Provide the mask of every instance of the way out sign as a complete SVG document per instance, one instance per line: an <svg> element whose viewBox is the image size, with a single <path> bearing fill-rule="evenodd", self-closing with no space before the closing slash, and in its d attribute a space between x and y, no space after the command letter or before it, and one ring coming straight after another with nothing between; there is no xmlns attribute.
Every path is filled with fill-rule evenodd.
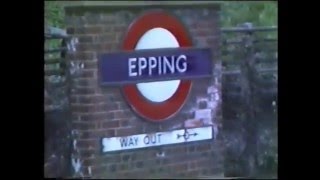
<svg viewBox="0 0 320 180"><path fill-rule="evenodd" d="M151 134L141 134L123 137L119 137L103 138L102 141L102 151L103 153L115 151L134 149L149 147L154 146L160 146L164 145L177 144L191 142L195 141L208 140L212 138L212 126L203 127L188 129L184 129L176 130L168 132L159 132Z"/></svg>
<svg viewBox="0 0 320 180"><path fill-rule="evenodd" d="M99 77L100 85L105 86L120 85L124 95L129 104L136 113L145 119L154 122L159 122L167 119L171 117L181 109L190 91L192 83L192 79L212 76L212 72L213 66L211 52L209 49L201 48L192 48L192 41L187 30L181 22L174 17L162 11L154 11L145 14L132 23L124 39L122 46L122 52L103 54L99 57Z"/></svg>

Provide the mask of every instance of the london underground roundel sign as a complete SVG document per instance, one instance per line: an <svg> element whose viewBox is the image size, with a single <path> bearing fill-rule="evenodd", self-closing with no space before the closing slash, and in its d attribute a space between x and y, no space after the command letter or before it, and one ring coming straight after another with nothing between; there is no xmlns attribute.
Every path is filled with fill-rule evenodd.
<svg viewBox="0 0 320 180"><path fill-rule="evenodd" d="M129 103L138 114L152 121L161 121L166 119L175 114L182 106L186 100L191 87L191 80L172 80L170 81L166 81L142 83L123 86L123 92ZM131 25L123 42L122 50L131 50L163 48L189 47L192 46L192 42L182 23L172 16L162 11L158 11L156 12L150 12L145 14L139 18Z"/></svg>
<svg viewBox="0 0 320 180"><path fill-rule="evenodd" d="M147 13L140 17L131 24L127 33L124 38L122 46L123 52L104 54L100 56L99 66L100 82L102 86L120 84L124 95L129 104L136 113L147 120L155 122L161 122L171 117L181 109L190 91L192 83L191 78L211 77L212 63L211 53L209 49L192 48L192 42L186 29L182 23L173 16L163 11L153 11Z"/></svg>

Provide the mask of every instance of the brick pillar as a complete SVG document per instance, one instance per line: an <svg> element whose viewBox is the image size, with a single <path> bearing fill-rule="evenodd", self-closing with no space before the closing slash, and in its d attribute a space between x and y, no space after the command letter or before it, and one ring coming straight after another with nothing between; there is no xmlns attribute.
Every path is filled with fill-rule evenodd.
<svg viewBox="0 0 320 180"><path fill-rule="evenodd" d="M152 174L160 174L170 176L197 176L223 173L223 163L222 142L218 136L214 141L197 142L160 147L153 147L129 151L101 154L101 138L106 137L122 136L171 130L183 127L184 121L193 117L195 112L199 107L199 101L204 100L209 102L211 97L208 89L213 86L218 88L218 95L217 106L214 110L212 121L216 132L220 132L221 124L221 113L220 106L221 94L220 90L221 84L221 64L218 57L219 28L218 19L219 6L210 2L203 4L190 4L185 7L175 2L173 6L163 4L159 6L146 5L135 3L125 6L119 2L118 6L111 6L106 2L75 2L66 8L66 21L68 34L78 39L75 52L69 54L69 59L75 64L79 63L84 65L81 73L73 78L73 89L71 95L71 101L74 142L73 162L76 176L80 176L100 178L115 177L146 177ZM159 8L165 10L177 16L188 28L194 43L194 47L211 47L214 53L215 63L215 77L197 80L194 84L190 96L185 105L177 115L170 120L160 124L150 123L137 116L130 108L122 95L119 87L107 87L101 88L98 84L97 70L98 54L121 50L120 45L129 25L139 16L146 11ZM166 157L161 159L155 155L160 151L166 153Z"/></svg>

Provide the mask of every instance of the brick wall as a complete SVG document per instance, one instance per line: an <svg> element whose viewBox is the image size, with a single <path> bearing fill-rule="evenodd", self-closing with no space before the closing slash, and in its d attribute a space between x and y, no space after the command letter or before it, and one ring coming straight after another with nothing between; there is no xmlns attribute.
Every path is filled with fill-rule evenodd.
<svg viewBox="0 0 320 180"><path fill-rule="evenodd" d="M214 53L215 61L215 72L213 77L194 81L191 92L186 103L178 114L164 123L150 123L137 116L130 108L122 95L119 87L99 87L97 77L97 54L118 51L128 27L133 20L146 11L155 9L151 7L114 8L113 7L66 7L66 16L67 32L74 37L78 38L79 42L76 47L76 52L68 55L70 61L79 61L84 63L84 69L80 76L74 79L74 85L71 97L74 144L73 162L76 176L82 176L99 178L116 177L132 177L137 178L161 175L166 176L194 176L219 174L223 173L223 145L220 132L214 140L194 142L190 143L147 148L102 154L100 141L102 137L124 136L162 131L167 131L183 128L184 121L194 116L194 109L199 109L198 98L209 99L208 88L213 85L218 87L220 96L221 71L218 50L219 35L218 6L180 7L161 8L175 15L188 27L195 47L210 47ZM220 131L221 127L221 112L219 100L213 120L213 126ZM164 158L156 155L160 153L164 153Z"/></svg>

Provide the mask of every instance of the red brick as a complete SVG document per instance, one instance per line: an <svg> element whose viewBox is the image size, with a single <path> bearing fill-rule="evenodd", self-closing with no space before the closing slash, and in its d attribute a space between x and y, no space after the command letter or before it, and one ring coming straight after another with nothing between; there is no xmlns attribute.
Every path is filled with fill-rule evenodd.
<svg viewBox="0 0 320 180"><path fill-rule="evenodd" d="M105 173L107 170L107 165L101 165L99 166L92 166L91 170L92 174L96 174L94 175L99 174L105 174Z"/></svg>
<svg viewBox="0 0 320 180"><path fill-rule="evenodd" d="M205 168L201 170L201 174L204 175L208 175L209 171L209 169L207 168Z"/></svg>
<svg viewBox="0 0 320 180"><path fill-rule="evenodd" d="M91 122L86 122L76 121L78 122L73 122L73 125L74 129L81 130L91 130L96 129L96 124Z"/></svg>
<svg viewBox="0 0 320 180"><path fill-rule="evenodd" d="M83 164L81 165L86 166L91 166L95 164L96 162L96 158L86 158L84 159L83 160Z"/></svg>
<svg viewBox="0 0 320 180"><path fill-rule="evenodd" d="M73 110L73 112L81 112L81 113L85 112L89 112L93 105L93 104L88 105L80 104L72 104Z"/></svg>
<svg viewBox="0 0 320 180"><path fill-rule="evenodd" d="M115 130L113 129L104 130L106 131L106 137L115 137Z"/></svg>
<svg viewBox="0 0 320 180"><path fill-rule="evenodd" d="M188 171L186 175L189 179L191 177L192 178L196 178L198 175L199 177L199 173L200 174L198 170L190 170L192 171Z"/></svg>
<svg viewBox="0 0 320 180"><path fill-rule="evenodd" d="M120 120L120 127L129 127L130 125L130 121L126 119L124 120Z"/></svg>
<svg viewBox="0 0 320 180"><path fill-rule="evenodd" d="M79 113L72 112L72 116L70 117L72 117L72 121L75 122L76 122L80 121L80 117Z"/></svg>
<svg viewBox="0 0 320 180"><path fill-rule="evenodd" d="M141 168L145 167L145 165L144 161L137 161L135 164L136 168Z"/></svg>
<svg viewBox="0 0 320 180"><path fill-rule="evenodd" d="M145 173L144 170L132 170L134 171L130 171L127 175L128 177L135 178L139 178L137 179L144 178L145 177Z"/></svg>
<svg viewBox="0 0 320 180"><path fill-rule="evenodd" d="M179 172L183 171L187 171L188 165L187 167L187 163L177 163L179 164L175 164L171 165L174 170L174 171Z"/></svg>
<svg viewBox="0 0 320 180"><path fill-rule="evenodd" d="M103 46L102 44L102 49L100 50L104 51L108 51L114 49L115 47L114 43L110 43L104 42Z"/></svg>
<svg viewBox="0 0 320 180"><path fill-rule="evenodd" d="M117 105L116 103L107 103L103 104L104 111L105 110L111 111L120 109Z"/></svg>
<svg viewBox="0 0 320 180"><path fill-rule="evenodd" d="M114 32L124 32L126 29L127 28L126 25L117 25L113 26L113 28Z"/></svg>
<svg viewBox="0 0 320 180"><path fill-rule="evenodd" d="M83 158L88 158L93 156L91 155L96 155L99 151L99 149L98 148L94 149L87 149L89 148L81 149L79 147L80 156Z"/></svg>
<svg viewBox="0 0 320 180"><path fill-rule="evenodd" d="M188 147L188 152L190 153L195 152L196 148L194 145L192 145Z"/></svg>
<svg viewBox="0 0 320 180"><path fill-rule="evenodd" d="M114 111L119 110L118 106L116 105L118 104L112 103L101 103L97 105L96 110L97 111Z"/></svg>
<svg viewBox="0 0 320 180"><path fill-rule="evenodd" d="M99 103L103 102L107 99L102 95L82 95L84 96L79 96L79 102L84 104L88 104Z"/></svg>
<svg viewBox="0 0 320 180"><path fill-rule="evenodd" d="M113 30L113 26L109 24L108 26L104 26L104 31L102 32L106 33L110 33L115 32Z"/></svg>
<svg viewBox="0 0 320 180"><path fill-rule="evenodd" d="M105 26L105 31L108 31L110 28L111 27L116 23L117 23L117 17L115 16L109 16L112 14L108 14L108 16L103 18L102 23L103 23L107 26Z"/></svg>
<svg viewBox="0 0 320 180"><path fill-rule="evenodd" d="M169 158L166 160L165 161L166 164L170 164L178 162L184 162L189 160L189 157L188 159L183 155L180 154L182 153L176 153L178 154L171 155L170 158Z"/></svg>
<svg viewBox="0 0 320 180"><path fill-rule="evenodd" d="M106 118L107 120L114 119L114 113L110 112L108 112L106 116Z"/></svg>
<svg viewBox="0 0 320 180"><path fill-rule="evenodd" d="M102 45L101 43L78 43L76 46L77 51L96 51L100 49L101 49Z"/></svg>
<svg viewBox="0 0 320 180"><path fill-rule="evenodd" d="M80 36L78 37L79 43L94 43L95 41L95 36L91 35L82 35L84 36Z"/></svg>
<svg viewBox="0 0 320 180"><path fill-rule="evenodd" d="M107 116L111 113L103 112L98 112L100 113L96 113L92 114L93 113L84 114L80 115L81 122L82 121L97 121L104 120L108 119L109 116Z"/></svg>
<svg viewBox="0 0 320 180"><path fill-rule="evenodd" d="M183 172L178 173L177 176L182 178L187 176L187 172L181 171Z"/></svg>
<svg viewBox="0 0 320 180"><path fill-rule="evenodd" d="M179 146L181 147L176 147L171 150L171 153L174 154L182 154L187 152L187 147L185 146Z"/></svg>
<svg viewBox="0 0 320 180"><path fill-rule="evenodd" d="M119 33L117 33L116 38L117 43L118 42L122 42L124 39L123 34Z"/></svg>
<svg viewBox="0 0 320 180"><path fill-rule="evenodd" d="M95 92L95 88L87 87L78 87L76 90L76 94L83 95L87 95L96 93Z"/></svg>
<svg viewBox="0 0 320 180"><path fill-rule="evenodd" d="M106 130L104 129L95 129L97 130L92 130L82 131L80 134L79 138L84 139L100 138L105 137L114 137L115 135L115 130L111 129Z"/></svg>
<svg viewBox="0 0 320 180"><path fill-rule="evenodd" d="M214 22L206 21L208 20L203 21L199 20L200 21L197 21L190 25L193 27L199 28L202 29L210 29L214 30L216 27L216 23Z"/></svg>
<svg viewBox="0 0 320 180"><path fill-rule="evenodd" d="M93 51L101 53L105 53L107 51L105 50L114 49L116 47L115 43L112 41L102 41L102 39L100 43L95 43L79 44L77 46L77 50L82 51Z"/></svg>
<svg viewBox="0 0 320 180"><path fill-rule="evenodd" d="M91 130L83 130L85 131L81 131L79 134L79 138L82 139L87 139L94 138L93 133L92 135L93 131Z"/></svg>
<svg viewBox="0 0 320 180"><path fill-rule="evenodd" d="M141 159L148 160L150 164L151 163L155 163L155 161L153 162L149 161L151 159L149 158L154 158L156 157L156 153L155 150L151 149L142 149L141 151L131 154L131 158L135 160L136 161L143 160Z"/></svg>
<svg viewBox="0 0 320 180"><path fill-rule="evenodd" d="M117 129L116 132L116 136L127 136L132 135L137 133L136 130L137 129L131 128L119 128L121 129Z"/></svg>
<svg viewBox="0 0 320 180"><path fill-rule="evenodd" d="M100 104L96 104L96 105L92 110L92 112L103 112L107 111L110 106L110 108L115 107L111 110L116 110L114 109L118 107L114 106L111 105L113 104L108 105L110 104L104 103L102 104L101 102Z"/></svg>
<svg viewBox="0 0 320 180"><path fill-rule="evenodd" d="M131 159L134 161L144 159L148 159L149 156L150 158L150 153L148 153L150 150L150 148L148 152L146 149L142 149L138 152L136 152L129 154L131 155ZM154 155L153 157L155 157Z"/></svg>
<svg viewBox="0 0 320 180"><path fill-rule="evenodd" d="M94 97L90 96L79 96L79 103L83 104L87 104L92 103L93 100L91 99Z"/></svg>
<svg viewBox="0 0 320 180"><path fill-rule="evenodd" d="M104 29L103 30L103 26L89 26L85 27L81 27L75 28L75 33L78 34L95 34L102 33Z"/></svg>
<svg viewBox="0 0 320 180"><path fill-rule="evenodd" d="M80 171L81 173L82 171L83 177L84 179L85 177L85 179L91 176L89 176L88 167L86 166L81 166Z"/></svg>
<svg viewBox="0 0 320 180"><path fill-rule="evenodd" d="M96 103L94 107L93 106L91 110L90 108L90 113L101 113L106 112L104 108L103 110L103 107L100 105Z"/></svg>
<svg viewBox="0 0 320 180"><path fill-rule="evenodd" d="M88 48L88 44L90 43L79 43L75 45L76 49L78 52L89 51L87 48Z"/></svg>
<svg viewBox="0 0 320 180"><path fill-rule="evenodd" d="M114 173L116 173L118 170L117 164L109 164L108 167L108 171Z"/></svg>
<svg viewBox="0 0 320 180"><path fill-rule="evenodd" d="M85 130L80 132L79 137L79 138L84 140L91 139L95 139L99 138L97 139L104 137L112 137L110 136L109 135L111 131L112 134L112 130L114 133L114 130L97 129L95 130Z"/></svg>
<svg viewBox="0 0 320 180"><path fill-rule="evenodd" d="M80 52L78 49L77 53L74 54L74 59L81 60L91 60L96 58L96 56L94 52Z"/></svg>
<svg viewBox="0 0 320 180"><path fill-rule="evenodd" d="M122 163L118 165L118 169L122 171L130 170L129 169L129 164L127 163Z"/></svg>
<svg viewBox="0 0 320 180"><path fill-rule="evenodd" d="M216 48L218 45L218 40L220 40L216 37L210 37L206 38L207 43L209 47L211 47Z"/></svg>
<svg viewBox="0 0 320 180"><path fill-rule="evenodd" d="M92 78L97 77L97 71L95 70L93 70L89 69L91 70L85 69L83 70L81 75L83 76L81 77L88 78Z"/></svg>
<svg viewBox="0 0 320 180"><path fill-rule="evenodd" d="M197 165L197 162L195 161L190 161L188 164L188 170L192 170L196 169Z"/></svg>
<svg viewBox="0 0 320 180"><path fill-rule="evenodd" d="M213 165L209 159L201 159L197 161L196 166L198 168L205 167L209 167Z"/></svg>
<svg viewBox="0 0 320 180"><path fill-rule="evenodd" d="M98 148L99 144L97 140L95 139L91 139L89 140L78 140L77 145L78 148L89 148L90 146L94 148Z"/></svg>
<svg viewBox="0 0 320 180"><path fill-rule="evenodd" d="M132 158L132 156L134 154L131 153L125 153L121 155L121 162L126 162L134 160Z"/></svg>
<svg viewBox="0 0 320 180"><path fill-rule="evenodd" d="M199 37L203 37L212 35L213 33L213 32L209 30L211 29L197 29L195 33L196 36Z"/></svg>
<svg viewBox="0 0 320 180"><path fill-rule="evenodd" d="M118 154L111 154L113 155L108 155L104 157L101 158L102 161L106 163L120 163L121 161L121 156Z"/></svg>
<svg viewBox="0 0 320 180"><path fill-rule="evenodd" d="M97 136L95 136L100 138L103 137L115 137L115 130L113 129L102 129L98 131L96 129Z"/></svg>
<svg viewBox="0 0 320 180"><path fill-rule="evenodd" d="M118 111L114 111L113 110L115 119L120 119L129 118L131 116L131 112L130 111L116 110Z"/></svg>
<svg viewBox="0 0 320 180"><path fill-rule="evenodd" d="M113 120L115 121L111 121L103 122L102 124L102 128L116 128L120 127L120 124L118 120Z"/></svg>
<svg viewBox="0 0 320 180"><path fill-rule="evenodd" d="M197 151L209 151L211 149L211 145L207 143L208 144L202 144L197 147Z"/></svg>
<svg viewBox="0 0 320 180"><path fill-rule="evenodd" d="M130 178L128 177L132 178L130 175L130 171L125 171L120 174L116 176L119 178L124 179Z"/></svg>
<svg viewBox="0 0 320 180"><path fill-rule="evenodd" d="M122 102L116 102L117 105L119 109L126 110L128 109L129 111L129 107L128 104L124 101Z"/></svg>
<svg viewBox="0 0 320 180"><path fill-rule="evenodd" d="M110 44L110 42L115 42L116 40L116 33L103 33L105 34L100 34L98 37L100 43L105 43L103 44L107 43L105 44Z"/></svg>
<svg viewBox="0 0 320 180"><path fill-rule="evenodd" d="M97 83L96 79L83 78L79 78L78 81L78 86L87 87L95 87Z"/></svg>
<svg viewBox="0 0 320 180"><path fill-rule="evenodd" d="M108 92L106 92L104 93L110 93L108 94L107 94L107 98L109 102L116 103L121 102L125 102L121 94L121 92L119 88L117 86L116 88L110 87L109 89L108 87Z"/></svg>
<svg viewBox="0 0 320 180"><path fill-rule="evenodd" d="M112 41L105 41L103 42L102 42L99 49L97 50L101 53L111 52L113 51L118 47L117 43L116 43Z"/></svg>

